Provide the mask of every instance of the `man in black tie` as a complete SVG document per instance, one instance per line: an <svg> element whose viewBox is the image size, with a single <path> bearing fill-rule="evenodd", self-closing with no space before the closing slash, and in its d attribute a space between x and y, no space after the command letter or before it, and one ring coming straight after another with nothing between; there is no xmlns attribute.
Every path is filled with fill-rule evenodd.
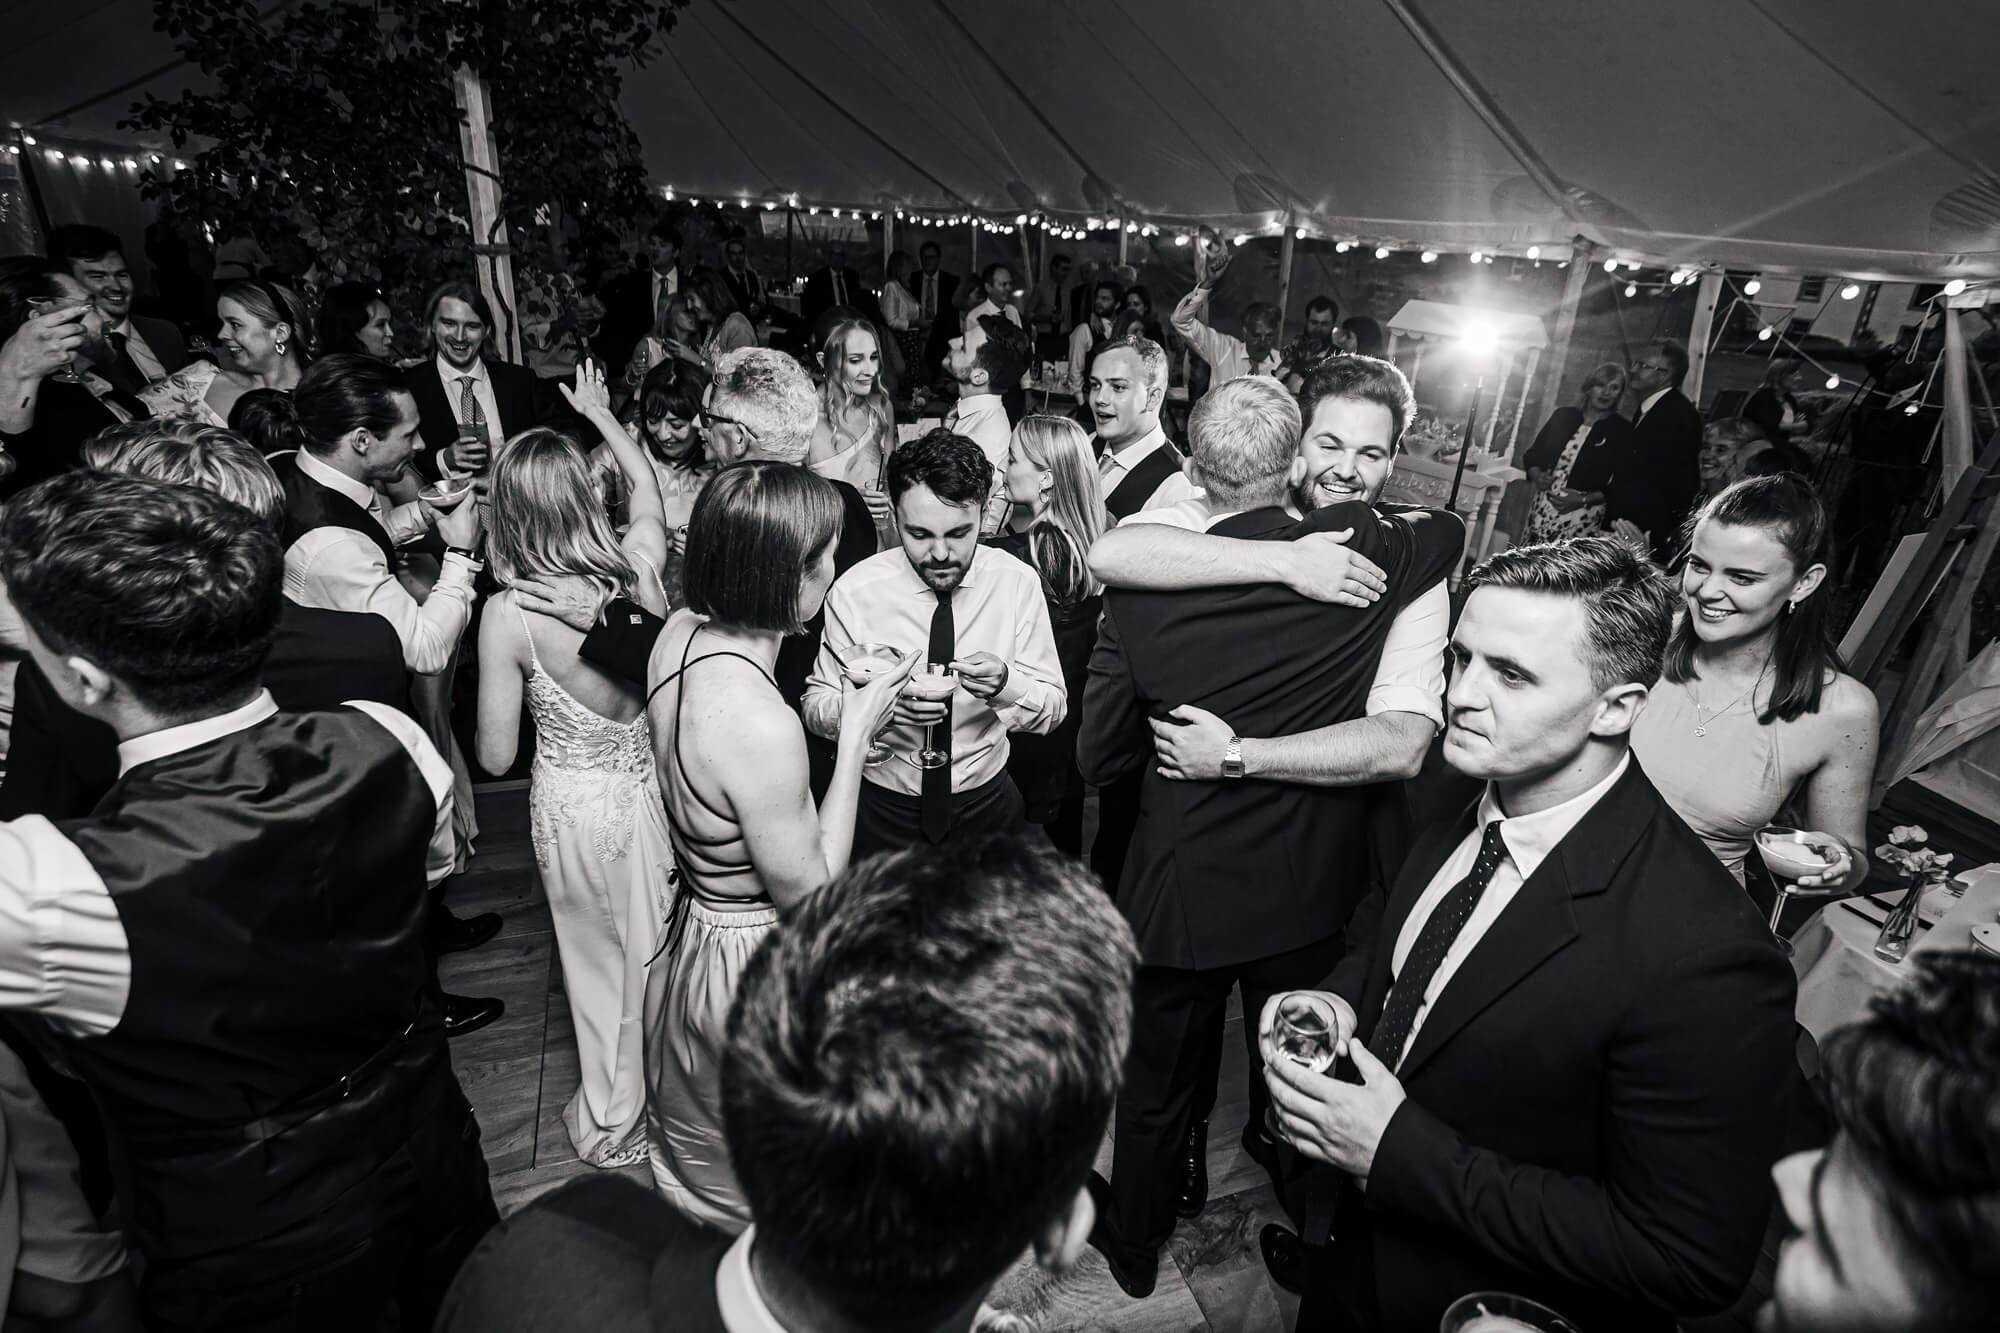
<svg viewBox="0 0 2000 1333"><path fill-rule="evenodd" d="M863 561L834 583L825 602L825 630L803 702L806 726L821 737L837 737L843 696L843 654L856 643L883 643L905 653L924 645L931 668L912 679L882 740L893 755L866 770L856 822L854 857L892 848L1019 829L1023 819L1023 801L1006 770L1009 731L1051 732L1066 714L1067 697L1040 578L1029 566L979 541L981 509L992 487L992 465L973 442L940 429L892 454L887 480L903 544Z"/></svg>
<svg viewBox="0 0 2000 1333"><path fill-rule="evenodd" d="M1354 914L1348 951L1311 998L1332 1015L1336 1069L1321 1075L1276 1053L1269 1039L1290 996L1266 1002L1259 1023L1278 1132L1302 1154L1339 1173L1329 1258L1308 1280L1299 1330L1430 1330L1457 1296L1486 1289L1513 1292L1551 1305L1583 1328L1670 1333L1678 1319L1726 1308L1749 1281L1771 1206L1770 1181L1794 1070L1793 972L1747 897L1651 785L1629 752L1629 732L1657 675L1677 599L1655 569L1618 539L1597 537L1500 553L1475 570L1452 641L1445 760L1488 785L1474 807L1419 841L1394 885L1374 892Z"/></svg>
<svg viewBox="0 0 2000 1333"><path fill-rule="evenodd" d="M149 416L144 404L87 368L110 357L104 338L106 322L87 289L74 278L37 258L0 259L0 499L76 465L82 444L105 427ZM31 301L65 301L67 307L34 315Z"/></svg>
<svg viewBox="0 0 2000 1333"><path fill-rule="evenodd" d="M407 715L370 701L309 713L281 713L258 682L281 604L283 557L270 529L253 513L204 490L141 478L72 472L39 484L0 511L0 585L26 627L28 651L63 700L116 732L120 777L90 817L59 825L33 815L0 826L0 1006L36 1016L98 1102L118 1164L123 1217L146 1266L141 1298L149 1329L293 1331L372 1329L395 1307L406 1327L425 1327L464 1256L496 1218L475 1120L452 1071L424 951L425 888L450 868L450 769Z"/></svg>
<svg viewBox="0 0 2000 1333"><path fill-rule="evenodd" d="M801 298L801 321L809 339L817 331L821 318L834 308L843 307L858 311L878 325L882 322L878 297L863 284L858 272L846 262L846 249L840 242L828 241L822 247L827 260L822 267L808 276Z"/></svg>
<svg viewBox="0 0 2000 1333"><path fill-rule="evenodd" d="M185 367L188 360L182 333L170 322L133 314L134 284L119 237L105 229L85 224L73 224L56 228L49 238L49 260L89 289L106 321L105 349L108 354L95 368L117 388L131 395Z"/></svg>
<svg viewBox="0 0 2000 1333"><path fill-rule="evenodd" d="M1213 1047L1231 989L1242 985L1246 1013L1255 1012L1265 996L1320 976L1339 957L1340 933L1367 881L1369 804L1361 788L1244 780L1239 747L1214 781L1175 781L1156 763L1150 719L1166 719L1182 704L1210 710L1251 735L1290 734L1363 717L1384 642L1402 605L1443 578L1459 559L1464 529L1453 515L1414 514L1384 520L1359 501L1322 507L1304 526L1313 532L1352 529L1349 542L1382 570L1388 593L1372 604L1354 607L1314 602L1276 585L1252 585L1170 592L1110 588L1086 690L1078 760L1086 779L1101 786L1138 774L1141 815L1115 892L1142 945L1134 1039L1117 1117L1112 1174L1094 1239L1122 1288L1136 1297L1151 1291L1161 1249L1171 1232L1188 1128L1210 1097L1217 1068ZM1205 397L1191 418L1195 471L1208 493L1212 533L1254 540L1283 540L1301 531L1283 504L1306 470L1298 452L1300 408L1282 386L1267 377L1233 381ZM1253 1085L1249 1123L1261 1121L1262 1091Z"/></svg>
<svg viewBox="0 0 2000 1333"><path fill-rule="evenodd" d="M1687 349L1676 340L1664 339L1651 344L1630 369L1630 385L1640 400L1632 434L1606 490L1606 520L1611 532L1642 543L1663 566L1671 564L1680 543L1681 529L1700 487L1699 471L1702 425L1699 411L1680 389L1689 365Z"/></svg>

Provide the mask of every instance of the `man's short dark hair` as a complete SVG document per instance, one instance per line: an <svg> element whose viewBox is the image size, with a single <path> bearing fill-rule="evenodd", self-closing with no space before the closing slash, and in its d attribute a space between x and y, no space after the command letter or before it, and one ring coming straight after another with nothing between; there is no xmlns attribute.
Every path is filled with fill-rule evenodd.
<svg viewBox="0 0 2000 1333"><path fill-rule="evenodd" d="M1096 297L1099 293L1108 291L1113 295L1114 304L1123 299L1124 289L1120 283L1113 279L1100 279L1092 284L1092 302L1094 307Z"/></svg>
<svg viewBox="0 0 2000 1333"><path fill-rule="evenodd" d="M1927 1330L1988 1330L2000 1327L2000 961L1966 949L1913 956L1916 972L1910 983L1876 997L1870 1018L1832 1034L1821 1053L1828 1103L1883 1211L1894 1223L1893 1253L1914 1268L1912 1287L1925 1313Z"/></svg>
<svg viewBox="0 0 2000 1333"><path fill-rule="evenodd" d="M941 247L938 242L931 240L926 240L920 244L918 253L920 260L925 252L935 252L941 255Z"/></svg>
<svg viewBox="0 0 2000 1333"><path fill-rule="evenodd" d="M654 223L647 231L648 238L663 241L673 246L677 252L684 246L681 230L669 220L661 220ZM741 239L740 233L730 239Z"/></svg>
<svg viewBox="0 0 2000 1333"><path fill-rule="evenodd" d="M994 466L975 442L940 426L892 454L887 467L887 489L893 503L918 484L926 485L943 503L959 506L983 506L992 490Z"/></svg>
<svg viewBox="0 0 2000 1333"><path fill-rule="evenodd" d="M50 261L66 270L73 263L100 260L114 253L124 258L123 241L113 232L91 224L73 223L55 228L49 235L47 248Z"/></svg>
<svg viewBox="0 0 2000 1333"><path fill-rule="evenodd" d="M340 439L355 429L364 428L380 438L394 429L402 421L398 396L411 393L404 373L393 365L362 354L342 353L320 358L307 367L291 394L303 448L319 457L333 453Z"/></svg>
<svg viewBox="0 0 2000 1333"><path fill-rule="evenodd" d="M800 588L809 568L841 534L844 506L830 482L797 465L763 459L736 463L717 472L701 489L689 520L681 585L688 606L698 613L739 628L795 634L800 632Z"/></svg>
<svg viewBox="0 0 2000 1333"><path fill-rule="evenodd" d="M1586 611L1585 647L1594 682L1600 690L1623 684L1655 685L1679 598L1659 569L1625 542L1609 536L1592 536L1512 548L1488 558L1473 570L1467 581L1468 592L1483 587L1511 588L1583 601Z"/></svg>
<svg viewBox="0 0 2000 1333"><path fill-rule="evenodd" d="M1068 253L1056 252L1049 257L1047 264L1051 276L1058 265L1073 266L1073 259Z"/></svg>
<svg viewBox="0 0 2000 1333"><path fill-rule="evenodd" d="M1327 312L1333 321L1337 325L1339 317L1338 303L1331 297L1324 295L1317 295L1308 302L1305 308L1305 316L1309 321L1316 313Z"/></svg>
<svg viewBox="0 0 2000 1333"><path fill-rule="evenodd" d="M1018 387L1030 363L1032 345L1025 331L1002 314L981 316L978 322L987 337L975 356L976 364L987 371L989 392L1004 394Z"/></svg>
<svg viewBox="0 0 2000 1333"><path fill-rule="evenodd" d="M1300 386L1299 399L1302 420L1308 429L1319 403L1328 398L1356 399L1379 404L1390 413L1392 420L1391 448L1399 444L1416 410L1415 396L1409 380L1398 367L1388 361L1361 355L1349 355L1325 361L1311 371Z"/></svg>
<svg viewBox="0 0 2000 1333"><path fill-rule="evenodd" d="M1676 339L1664 338L1655 341L1653 345L1668 364L1671 376L1670 385L1676 388L1684 382L1690 363L1689 353L1685 345Z"/></svg>
<svg viewBox="0 0 2000 1333"><path fill-rule="evenodd" d="M113 676L145 707L165 717L185 717L237 702L255 686L276 632L282 594L283 558L275 533L257 514L212 492L144 477L77 470L49 479L12 498L0 513L0 578L24 621L52 651L89 660Z"/></svg>
<svg viewBox="0 0 2000 1333"><path fill-rule="evenodd" d="M725 1136L763 1248L850 1321L869 1327L928 1328L1004 1271L1047 1223L1066 1212L1099 1148L1118 1091L1129 1035L1135 951L1129 927L1081 865L1024 839L995 838L914 849L866 860L807 899L751 960L738 985L721 1072Z"/></svg>
<svg viewBox="0 0 2000 1333"><path fill-rule="evenodd" d="M1012 275L1012 266L1003 260L986 265L981 271L980 280L982 286L989 285L992 281L995 274L1004 271Z"/></svg>

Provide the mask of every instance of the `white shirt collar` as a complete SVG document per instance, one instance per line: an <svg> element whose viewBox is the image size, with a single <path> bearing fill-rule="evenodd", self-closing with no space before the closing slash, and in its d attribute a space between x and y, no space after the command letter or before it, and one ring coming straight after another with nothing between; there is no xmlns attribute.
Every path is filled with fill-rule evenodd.
<svg viewBox="0 0 2000 1333"><path fill-rule="evenodd" d="M1001 395L989 393L962 396L957 402L957 418L962 422L968 415L987 414L1005 409Z"/></svg>
<svg viewBox="0 0 2000 1333"><path fill-rule="evenodd" d="M1151 430L1134 441L1111 451L1113 462L1122 469L1130 470L1156 448L1166 443L1163 428L1157 423Z"/></svg>
<svg viewBox="0 0 2000 1333"><path fill-rule="evenodd" d="M443 383L447 386L456 386L460 379L469 376L477 382L484 382L489 378L484 359L476 356L472 367L465 369L461 369L451 364L440 351L435 358L436 367Z"/></svg>
<svg viewBox="0 0 2000 1333"><path fill-rule="evenodd" d="M295 455L298 470L311 479L341 494L366 510L373 510L378 503L377 493L371 485L348 476L301 448Z"/></svg>
<svg viewBox="0 0 2000 1333"><path fill-rule="evenodd" d="M1670 385L1641 400L1638 412L1638 418L1643 418L1651 409L1655 405L1675 387Z"/></svg>
<svg viewBox="0 0 2000 1333"><path fill-rule="evenodd" d="M277 707L268 691L260 689L250 702L227 712L153 732L119 743L117 751L120 777L136 766L174 755L253 727L277 713Z"/></svg>
<svg viewBox="0 0 2000 1333"><path fill-rule="evenodd" d="M753 1223L741 1233L725 1254L716 1271L715 1288L720 1317L728 1333L789 1333L772 1313L756 1285L750 1262L756 1229Z"/></svg>
<svg viewBox="0 0 2000 1333"><path fill-rule="evenodd" d="M1489 783L1481 799L1479 810L1479 826L1482 830L1495 820L1500 821L1502 838L1510 856L1524 881L1532 876L1544 860L1625 773L1631 762L1629 749L1610 774L1585 791L1558 804L1528 815L1506 817L1500 807L1493 786Z"/></svg>

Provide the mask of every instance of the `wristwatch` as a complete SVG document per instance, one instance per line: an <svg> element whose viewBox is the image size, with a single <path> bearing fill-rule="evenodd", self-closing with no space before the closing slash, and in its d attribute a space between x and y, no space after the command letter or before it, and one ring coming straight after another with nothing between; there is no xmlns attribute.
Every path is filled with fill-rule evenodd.
<svg viewBox="0 0 2000 1333"><path fill-rule="evenodd" d="M448 545L446 549L448 554L456 554L477 565L483 564L482 559L475 548L452 545Z"/></svg>
<svg viewBox="0 0 2000 1333"><path fill-rule="evenodd" d="M1245 775L1241 738L1232 735L1227 742L1221 762L1221 776L1225 779L1242 779Z"/></svg>

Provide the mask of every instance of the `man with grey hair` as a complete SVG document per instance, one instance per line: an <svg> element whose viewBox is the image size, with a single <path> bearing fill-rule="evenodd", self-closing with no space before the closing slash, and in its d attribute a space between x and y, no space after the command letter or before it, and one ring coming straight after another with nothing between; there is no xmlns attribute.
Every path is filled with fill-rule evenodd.
<svg viewBox="0 0 2000 1333"><path fill-rule="evenodd" d="M1257 1025L1267 1052L1280 1015L1317 1010L1330 1030L1331 1068L1268 1058L1264 1067L1279 1134L1302 1154L1337 1173L1338 1192L1327 1258L1308 1279L1298 1330L1429 1329L1462 1293L1505 1290L1548 1304L1583 1328L1659 1333L1733 1303L1756 1267L1794 1069L1793 972L1748 898L1653 787L1629 753L1629 732L1658 676L1677 597L1655 567L1617 538L1593 537L1504 551L1477 567L1452 638L1445 762L1486 785L1474 804L1428 830L1392 886L1369 895L1352 918L1347 952L1316 992L1269 997Z"/></svg>
<svg viewBox="0 0 2000 1333"><path fill-rule="evenodd" d="M1240 758L1215 781L1170 781L1154 763L1150 720L1188 703L1247 720L1253 734L1285 734L1361 716L1389 626L1405 599L1440 579L1459 558L1463 527L1453 516L1423 513L1385 520L1360 501L1325 506L1306 523L1309 530L1350 531L1349 544L1382 569L1387 595L1362 607L1315 602L1275 584L1167 592L1111 588L1089 674L1078 753L1084 778L1100 786L1139 774L1141 816L1115 892L1142 945L1133 1045L1116 1120L1112 1186L1099 1181L1103 1214L1093 1239L1123 1290L1141 1297L1153 1287L1160 1248L1172 1230L1181 1154L1203 1077L1215 1078L1208 1048L1232 988L1241 985L1249 1013L1268 996L1332 966L1350 909L1367 885L1365 802L1352 788L1241 782ZM1283 540L1299 526L1283 505L1306 468L1297 451L1300 411L1280 384L1266 377L1222 384L1191 417L1192 471L1211 497L1209 531L1252 540ZM1252 1078L1250 1122L1259 1124L1266 1103L1260 1080Z"/></svg>
<svg viewBox="0 0 2000 1333"><path fill-rule="evenodd" d="M792 356L764 347L744 347L718 356L703 403L701 422L710 455L721 465L757 458L799 466L804 461L819 414L819 402L808 374Z"/></svg>

